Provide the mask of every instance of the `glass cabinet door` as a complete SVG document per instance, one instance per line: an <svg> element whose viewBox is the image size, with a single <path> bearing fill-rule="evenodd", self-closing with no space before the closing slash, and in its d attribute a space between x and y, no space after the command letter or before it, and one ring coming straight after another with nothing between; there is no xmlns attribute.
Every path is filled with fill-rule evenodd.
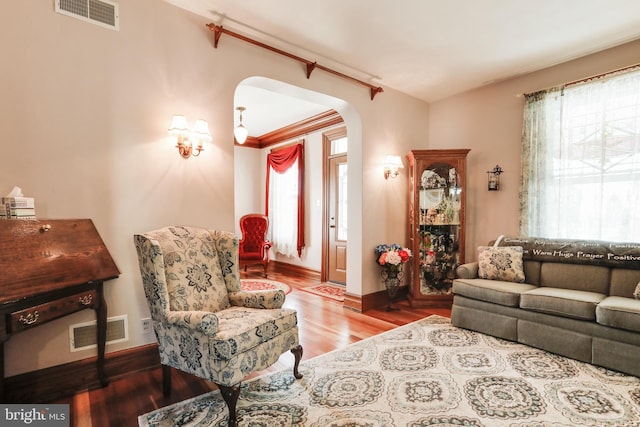
<svg viewBox="0 0 640 427"><path fill-rule="evenodd" d="M455 277L455 269L459 262L459 251L461 196L460 180L456 169L453 165L444 163L436 163L423 170L420 175L419 200L419 228L418 232L419 244L420 293L425 295L450 293L452 282Z"/></svg>
<svg viewBox="0 0 640 427"><path fill-rule="evenodd" d="M464 262L464 225L466 156L469 150L464 149L454 150L413 150L407 155L409 162L409 203L408 234L410 248L413 252L412 267L408 298L411 306L450 306L452 299L452 286L457 266Z"/></svg>

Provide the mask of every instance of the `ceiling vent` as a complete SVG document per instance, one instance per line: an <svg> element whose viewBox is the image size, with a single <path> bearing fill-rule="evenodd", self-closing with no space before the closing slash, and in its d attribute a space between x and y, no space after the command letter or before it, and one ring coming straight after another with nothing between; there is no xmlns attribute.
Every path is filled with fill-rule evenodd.
<svg viewBox="0 0 640 427"><path fill-rule="evenodd" d="M118 4L107 0L55 0L55 8L56 12L92 23L101 26L119 31L119 19Z"/></svg>

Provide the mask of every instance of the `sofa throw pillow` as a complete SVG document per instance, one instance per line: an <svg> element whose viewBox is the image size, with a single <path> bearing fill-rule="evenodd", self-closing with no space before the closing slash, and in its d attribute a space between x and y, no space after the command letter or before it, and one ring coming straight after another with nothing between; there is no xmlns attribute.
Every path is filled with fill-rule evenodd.
<svg viewBox="0 0 640 427"><path fill-rule="evenodd" d="M478 249L478 276L484 279L508 281L519 283L523 283L525 279L523 267L523 247L519 246L500 247L490 246L480 246Z"/></svg>
<svg viewBox="0 0 640 427"><path fill-rule="evenodd" d="M635 299L640 299L640 282L639 282L636 287L634 292L633 295Z"/></svg>

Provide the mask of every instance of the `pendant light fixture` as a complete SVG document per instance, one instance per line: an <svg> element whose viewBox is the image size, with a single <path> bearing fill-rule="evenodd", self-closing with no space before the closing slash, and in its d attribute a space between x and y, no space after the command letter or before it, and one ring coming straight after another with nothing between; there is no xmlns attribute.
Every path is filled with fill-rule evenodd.
<svg viewBox="0 0 640 427"><path fill-rule="evenodd" d="M248 136L248 130L243 126L242 119L242 114L247 108L240 106L235 109L239 111L239 124L234 130L234 135L236 140L238 144L244 144Z"/></svg>

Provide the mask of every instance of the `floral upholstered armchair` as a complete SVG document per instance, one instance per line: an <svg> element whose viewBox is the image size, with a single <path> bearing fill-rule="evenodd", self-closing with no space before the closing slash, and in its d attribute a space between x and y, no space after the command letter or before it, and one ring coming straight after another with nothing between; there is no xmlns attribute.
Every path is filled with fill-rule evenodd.
<svg viewBox="0 0 640 427"><path fill-rule="evenodd" d="M163 393L169 396L171 387L171 367L187 372L213 382L218 386L229 409L229 426L236 425L236 405L240 390L240 383L250 373L264 369L276 362L282 353L291 350L295 357L293 372L296 378L302 378L297 369L303 352L299 342L296 311L282 307L286 296L282 290L241 291L238 268L238 240L232 233L189 227L175 226L135 235L134 239L145 293L149 307L158 344L163 372Z"/></svg>

